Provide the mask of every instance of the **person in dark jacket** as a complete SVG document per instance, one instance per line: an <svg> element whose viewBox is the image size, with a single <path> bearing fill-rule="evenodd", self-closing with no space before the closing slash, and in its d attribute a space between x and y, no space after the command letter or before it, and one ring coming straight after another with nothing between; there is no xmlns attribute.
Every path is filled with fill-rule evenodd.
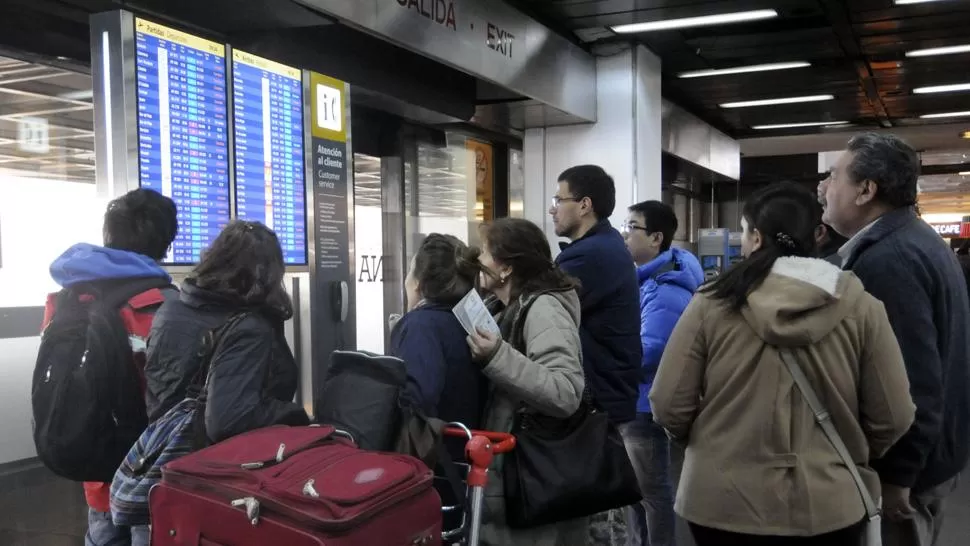
<svg viewBox="0 0 970 546"><path fill-rule="evenodd" d="M473 288L480 269L477 250L468 247L456 237L434 233L425 238L414 257L405 283L407 294L408 310L397 323L391 333L391 354L405 361L408 370L407 399L427 415L449 422L460 422L471 428L479 428L484 404L486 382L479 366L474 363L465 342L466 333L451 309Z"/></svg>
<svg viewBox="0 0 970 546"><path fill-rule="evenodd" d="M854 137L818 191L825 208L823 220L849 239L839 250L843 269L854 271L869 292L883 302L902 351L916 408L915 423L881 460L872 462L883 484L883 540L888 544L929 546L937 541L942 523L944 499L954 490L959 473L965 468L970 454L970 369L967 364L970 357L970 307L965 280L958 260L939 235L916 215L920 161L916 152L902 140L890 134L867 133Z"/></svg>
<svg viewBox="0 0 970 546"><path fill-rule="evenodd" d="M108 292L135 279L157 278L164 283L171 280L170 275L158 264L163 260L178 231L176 204L172 200L152 190L138 188L110 202L104 215L103 230L103 246L80 243L69 248L50 265L50 273L55 282L64 288L93 284ZM111 519L109 501L110 483L89 482L83 484L89 510L85 546L126 546L138 541L147 542L147 536L138 536L144 530L115 526ZM133 323L129 335L139 372L144 365L146 338L156 312L164 299L178 294L173 288L149 291L134 298L128 303L132 309ZM44 321L45 326L54 316L57 293L48 297Z"/></svg>
<svg viewBox="0 0 970 546"><path fill-rule="evenodd" d="M562 243L556 262L565 272L579 280L582 317L581 334L585 375L597 404L603 408L615 423L634 421L639 393L641 354L639 330L639 291L633 259L620 234L608 221L615 207L615 188L613 179L598 165L581 165L566 170L558 178L558 189L549 212L552 216L556 235L570 239L570 243Z"/></svg>
<svg viewBox="0 0 970 546"><path fill-rule="evenodd" d="M217 442L244 432L273 425L308 425L309 419L303 408L292 401L298 385L298 368L284 335L283 323L292 316L292 304L282 285L284 266L282 252L276 235L261 223L233 221L219 235L183 284L180 298L166 301L157 313L149 338L146 371L149 419L155 421L183 399L204 364L199 354L205 335L223 325L234 315L245 313L245 317L222 335L211 359L204 429L210 441Z"/></svg>
<svg viewBox="0 0 970 546"><path fill-rule="evenodd" d="M633 259L619 232L611 226L608 220L615 208L615 187L613 178L597 165L579 165L566 170L558 177L558 187L549 212L552 216L556 234L572 242L560 244L561 251L555 260L559 267L580 282L581 319L580 332L585 381L597 405L603 409L615 424L632 422L636 417L639 394L641 359L639 291ZM621 511L616 510L591 517L588 544L609 544L623 539L626 530Z"/></svg>
<svg viewBox="0 0 970 546"><path fill-rule="evenodd" d="M670 442L663 428L654 421L648 396L669 338L681 315L705 277L698 259L688 251L671 246L678 224L675 212L671 207L658 201L647 201L630 206L627 222L623 226L624 239L637 266L636 270L640 288L640 332L642 348L641 381L636 420L625 424L620 428L643 494L643 501L626 509L628 544L647 546L672 546L675 542L675 520L673 499L675 487L670 462Z"/></svg>

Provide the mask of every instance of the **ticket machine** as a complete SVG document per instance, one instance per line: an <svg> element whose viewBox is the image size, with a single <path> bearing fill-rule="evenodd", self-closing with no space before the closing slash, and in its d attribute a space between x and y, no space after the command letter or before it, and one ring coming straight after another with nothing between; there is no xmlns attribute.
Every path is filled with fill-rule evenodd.
<svg viewBox="0 0 970 546"><path fill-rule="evenodd" d="M729 244L727 262L727 267L730 267L743 260L741 241L742 237L742 232L729 232Z"/></svg>
<svg viewBox="0 0 970 546"><path fill-rule="evenodd" d="M729 231L725 228L718 228L714 229L701 229L698 233L698 254L704 274L705 282L715 278L721 273L728 264L728 258L730 253L729 242Z"/></svg>

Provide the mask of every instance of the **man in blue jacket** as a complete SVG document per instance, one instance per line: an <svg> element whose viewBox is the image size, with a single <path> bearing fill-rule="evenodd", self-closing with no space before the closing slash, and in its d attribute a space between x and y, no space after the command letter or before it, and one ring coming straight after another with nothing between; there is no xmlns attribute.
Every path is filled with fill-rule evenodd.
<svg viewBox="0 0 970 546"><path fill-rule="evenodd" d="M562 244L556 262L565 272L580 280L581 320L580 331L585 381L597 403L617 425L636 419L636 406L639 393L641 348L639 337L639 301L637 283L632 257L618 231L611 226L608 220L615 208L615 187L613 179L598 165L581 165L566 170L558 177L558 187L550 210L557 235L568 238L571 242ZM592 544L609 544L609 538L602 534L600 522L594 521L590 530ZM622 533L622 527L615 532Z"/></svg>
<svg viewBox="0 0 970 546"><path fill-rule="evenodd" d="M631 538L630 543L646 546L673 546L674 540L673 487L670 469L669 441L664 430L653 421L648 395L660 363L662 354L675 325L703 280L704 274L699 262L690 252L670 246L679 223L672 208L658 201L646 201L630 207L627 221L623 227L624 238L636 264L640 293L640 334L643 353L636 420L623 425L621 430L644 497L640 504L627 508L627 531Z"/></svg>
<svg viewBox="0 0 970 546"><path fill-rule="evenodd" d="M903 355L917 412L914 424L883 458L872 463L882 482L883 540L886 545L929 546L937 542L943 522L944 501L953 491L970 455L970 336L970 308L964 276L956 257L939 235L916 214L920 158L910 146L891 134L866 133L853 138L827 178L819 185L819 196L824 208L823 221L850 239L837 251L844 269L853 271L871 294L883 302Z"/></svg>

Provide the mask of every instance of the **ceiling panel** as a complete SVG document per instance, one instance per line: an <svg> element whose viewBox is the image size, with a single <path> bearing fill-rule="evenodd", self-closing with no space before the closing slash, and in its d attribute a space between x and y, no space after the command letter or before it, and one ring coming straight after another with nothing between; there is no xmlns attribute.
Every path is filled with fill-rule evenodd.
<svg viewBox="0 0 970 546"><path fill-rule="evenodd" d="M970 54L915 58L905 57L908 50L970 43L970 2L957 0L900 6L886 0L507 0L556 28L570 32L591 47L602 44L642 43L662 58L665 96L736 138L820 133L821 129L790 129L765 132L752 130L753 125L835 120L848 120L858 127L891 127L932 126L942 122L920 119L919 115L951 110L970 110L970 93L914 95L915 87L970 82ZM774 8L780 17L758 22L617 36L607 27L611 25L757 9ZM797 60L810 61L813 67L786 71L681 80L677 75L685 71ZM835 101L724 111L720 103L819 93L834 94Z"/></svg>
<svg viewBox="0 0 970 546"><path fill-rule="evenodd" d="M0 174L33 178L49 178L73 182L94 183L94 138L91 94L91 76L8 57L0 56ZM43 152L22 142L22 127L33 120L42 120L48 130L47 149Z"/></svg>

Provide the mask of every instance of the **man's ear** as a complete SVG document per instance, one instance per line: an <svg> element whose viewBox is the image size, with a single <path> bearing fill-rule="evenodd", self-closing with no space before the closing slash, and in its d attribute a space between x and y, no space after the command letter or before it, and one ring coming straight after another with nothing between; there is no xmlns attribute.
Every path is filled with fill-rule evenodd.
<svg viewBox="0 0 970 546"><path fill-rule="evenodd" d="M866 180L861 183L861 190L854 203L858 206L866 205L874 200L878 189L877 184L871 180Z"/></svg>

